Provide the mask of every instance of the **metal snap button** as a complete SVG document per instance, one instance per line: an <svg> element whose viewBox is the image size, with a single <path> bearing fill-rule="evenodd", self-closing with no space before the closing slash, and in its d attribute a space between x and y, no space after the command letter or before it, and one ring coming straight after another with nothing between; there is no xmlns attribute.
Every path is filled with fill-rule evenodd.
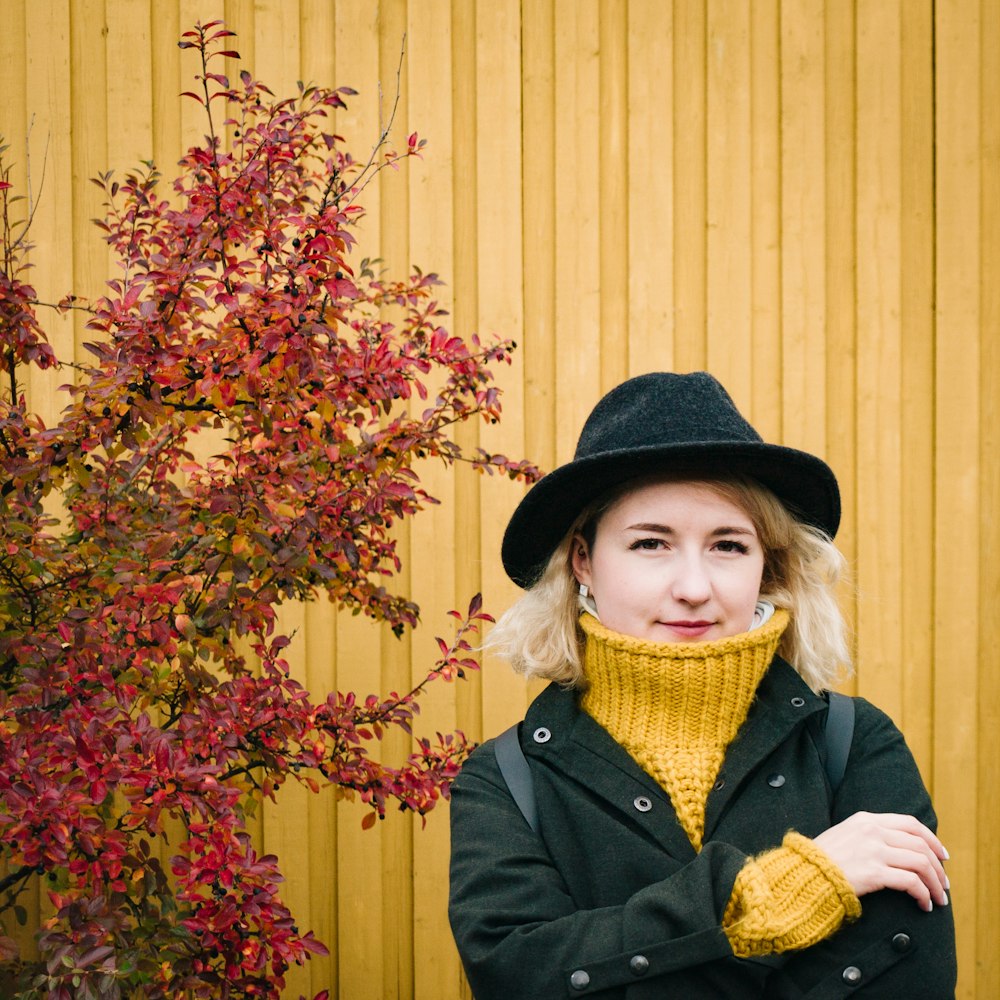
<svg viewBox="0 0 1000 1000"><path fill-rule="evenodd" d="M635 809L641 812L649 812L652 808L652 802L648 797L642 796L637 796L634 800L633 804Z"/></svg>
<svg viewBox="0 0 1000 1000"><path fill-rule="evenodd" d="M543 744L547 742L551 739L551 733L549 729L544 727L538 727L533 734L533 738L536 743Z"/></svg>
<svg viewBox="0 0 1000 1000"><path fill-rule="evenodd" d="M575 970L570 977L570 984L573 989L580 991L584 990L590 985L590 976L585 970Z"/></svg>
<svg viewBox="0 0 1000 1000"><path fill-rule="evenodd" d="M908 934L901 932L894 935L892 939L892 947L898 952L903 952L909 949L911 942L911 940Z"/></svg>
<svg viewBox="0 0 1000 1000"><path fill-rule="evenodd" d="M849 966L844 971L842 975L843 980L849 985L854 986L858 984L862 978L862 973L860 969L854 966Z"/></svg>
<svg viewBox="0 0 1000 1000"><path fill-rule="evenodd" d="M785 784L786 780L785 776L779 773L773 773L767 777L767 783L774 788L780 788Z"/></svg>
<svg viewBox="0 0 1000 1000"><path fill-rule="evenodd" d="M790 704L797 708L803 707L806 703L804 698L797 696L790 699Z"/></svg>
<svg viewBox="0 0 1000 1000"><path fill-rule="evenodd" d="M631 972L637 976L641 976L647 972L649 968L649 960L643 955L639 954L634 956L630 959L629 965Z"/></svg>
<svg viewBox="0 0 1000 1000"><path fill-rule="evenodd" d="M713 790L720 790L725 787L726 782L724 778L720 778L714 783Z"/></svg>

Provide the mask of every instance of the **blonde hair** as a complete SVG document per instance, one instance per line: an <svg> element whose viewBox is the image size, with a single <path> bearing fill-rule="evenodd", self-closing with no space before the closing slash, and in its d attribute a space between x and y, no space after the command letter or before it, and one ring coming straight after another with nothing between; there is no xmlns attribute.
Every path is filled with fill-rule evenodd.
<svg viewBox="0 0 1000 1000"><path fill-rule="evenodd" d="M825 532L798 521L771 491L749 478L701 476L689 480L707 486L723 498L743 509L753 522L765 554L760 598L789 611L792 619L777 650L815 692L826 690L851 667L846 625L834 591L847 562ZM649 482L684 481L683 476L653 476L628 482L584 509L550 557L540 577L499 620L484 645L509 660L516 673L555 681L567 687L581 687L583 635L578 623L580 609L577 584L570 559L574 537L582 535L591 547L602 515L624 494Z"/></svg>

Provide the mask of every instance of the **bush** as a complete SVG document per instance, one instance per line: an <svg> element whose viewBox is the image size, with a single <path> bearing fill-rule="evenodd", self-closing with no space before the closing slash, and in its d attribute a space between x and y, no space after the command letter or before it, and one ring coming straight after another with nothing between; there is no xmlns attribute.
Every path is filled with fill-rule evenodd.
<svg viewBox="0 0 1000 1000"><path fill-rule="evenodd" d="M510 343L455 337L442 328L433 273L389 280L354 252L361 196L375 172L424 146L414 133L401 154L386 151L384 133L367 161L354 160L328 122L352 91L303 87L281 101L244 71L237 87L211 68L237 53L223 49L232 33L215 21L185 33L180 44L200 58L197 93L209 134L185 154L167 198L152 163L118 181L109 173L96 180L108 199L102 229L118 268L107 295L92 302L68 297L59 308L88 311L93 363L78 366L59 423L50 428L28 411L18 383L27 365L58 365L38 318L39 303L26 278L28 221L12 222L18 203L0 160L4 255L0 287L0 464L0 848L9 873L0 882L0 915L24 917L18 896L41 878L55 909L38 934L41 961L19 964L20 997L276 997L288 966L324 949L311 933L300 933L278 893L278 859L256 855L245 828L249 808L291 778L316 789L330 783L370 804L367 826L393 802L423 815L446 791L469 747L461 733L420 740L402 767L377 761L371 749L394 726L408 731L422 688L381 698L335 693L315 699L290 677L274 615L279 603L327 594L336 604L391 624L397 635L417 623L418 608L386 587L400 566L392 528L432 501L413 470L419 459L471 462L478 470L531 480L534 467L483 452L464 453L452 435L457 423L500 416L499 390L487 365L509 361ZM476 666L468 638L485 616L476 597L426 678L449 680ZM154 848L169 816L182 822L186 837L165 872ZM190 445L206 434L214 454L200 461ZM18 966L10 938L0 941L10 977Z"/></svg>

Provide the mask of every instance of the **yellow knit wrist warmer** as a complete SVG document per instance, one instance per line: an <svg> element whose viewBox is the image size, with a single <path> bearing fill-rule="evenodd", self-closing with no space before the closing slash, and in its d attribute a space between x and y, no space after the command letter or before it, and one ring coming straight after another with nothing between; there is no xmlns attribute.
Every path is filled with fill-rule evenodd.
<svg viewBox="0 0 1000 1000"><path fill-rule="evenodd" d="M723 927L735 955L744 958L806 948L832 935L845 919L854 920L862 914L860 902L841 871L813 841L791 831L785 837L781 846L749 860L738 875L723 920Z"/></svg>

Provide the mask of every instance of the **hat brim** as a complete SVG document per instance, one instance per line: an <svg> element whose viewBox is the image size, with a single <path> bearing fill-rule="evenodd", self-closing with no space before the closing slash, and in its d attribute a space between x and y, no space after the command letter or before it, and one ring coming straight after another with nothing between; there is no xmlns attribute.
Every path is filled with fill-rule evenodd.
<svg viewBox="0 0 1000 1000"><path fill-rule="evenodd" d="M509 577L522 588L528 588L537 580L551 555L584 507L623 482L655 472L700 475L742 474L769 488L798 520L818 528L833 539L839 526L841 513L839 489L833 471L817 456L783 446L752 442L697 442L594 454L559 467L538 481L526 494L512 516L505 532L501 553L503 565Z"/></svg>

